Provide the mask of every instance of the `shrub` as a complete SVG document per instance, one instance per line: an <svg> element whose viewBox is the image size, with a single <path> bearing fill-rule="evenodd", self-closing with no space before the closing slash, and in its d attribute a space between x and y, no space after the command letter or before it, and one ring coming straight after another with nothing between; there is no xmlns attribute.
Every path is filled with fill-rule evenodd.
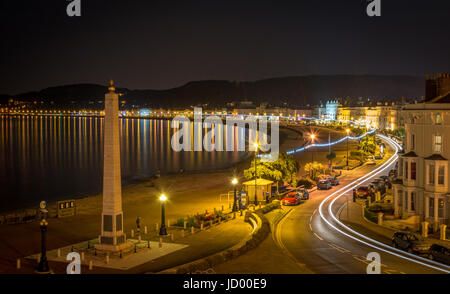
<svg viewBox="0 0 450 294"><path fill-rule="evenodd" d="M304 178L306 179L302 179L298 180L297 185L298 186L303 186L307 189L308 189L312 188L315 183L314 181L308 178Z"/></svg>

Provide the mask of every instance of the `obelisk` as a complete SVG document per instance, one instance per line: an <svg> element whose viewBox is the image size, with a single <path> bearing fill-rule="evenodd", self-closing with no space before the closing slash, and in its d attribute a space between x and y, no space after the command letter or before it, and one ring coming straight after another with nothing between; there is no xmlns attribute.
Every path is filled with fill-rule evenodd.
<svg viewBox="0 0 450 294"><path fill-rule="evenodd" d="M129 246L126 242L126 237L123 231L123 216L122 205L121 182L120 153L119 126L119 106L118 95L115 91L114 82L110 81L109 92L105 94L104 138L104 152L103 185L103 202L101 235L99 237L99 244L95 244L97 249L109 251L119 251L124 249Z"/></svg>

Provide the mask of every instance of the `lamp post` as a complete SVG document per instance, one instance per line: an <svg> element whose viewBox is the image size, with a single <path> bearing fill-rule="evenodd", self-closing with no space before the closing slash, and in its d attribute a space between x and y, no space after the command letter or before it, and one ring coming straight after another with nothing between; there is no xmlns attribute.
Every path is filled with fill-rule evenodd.
<svg viewBox="0 0 450 294"><path fill-rule="evenodd" d="M316 134L310 134L311 145L315 144L314 143L315 135ZM314 161L314 152L313 145L311 148L312 160L313 163Z"/></svg>
<svg viewBox="0 0 450 294"><path fill-rule="evenodd" d="M43 218L40 223L41 237L41 257L36 271L39 273L49 273L50 271L46 254L46 237L48 222Z"/></svg>
<svg viewBox="0 0 450 294"><path fill-rule="evenodd" d="M165 224L165 202L167 199L167 198L163 193L159 198L161 202L161 225L159 235L167 235L167 232Z"/></svg>
<svg viewBox="0 0 450 294"><path fill-rule="evenodd" d="M236 212L238 210L237 205L237 185L238 181L235 177L232 181L232 183L234 187L234 200L233 205L232 212Z"/></svg>
<svg viewBox="0 0 450 294"><path fill-rule="evenodd" d="M346 162L347 168L348 171L349 161L348 159L349 155L349 147L348 143L350 130L349 128L346 129L347 137L347 158Z"/></svg>
<svg viewBox="0 0 450 294"><path fill-rule="evenodd" d="M258 147L259 147L258 143L254 143L255 151L255 160L254 158L255 162L254 161L255 165L255 200L254 202L256 206L257 202L257 157Z"/></svg>

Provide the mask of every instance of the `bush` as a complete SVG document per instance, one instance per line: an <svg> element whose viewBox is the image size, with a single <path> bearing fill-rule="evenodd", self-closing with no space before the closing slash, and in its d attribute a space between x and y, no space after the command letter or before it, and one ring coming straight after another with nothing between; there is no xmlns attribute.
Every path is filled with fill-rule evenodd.
<svg viewBox="0 0 450 294"><path fill-rule="evenodd" d="M193 217L189 217L189 219L188 217L186 221L187 223L187 227L190 227L195 226L195 218ZM179 218L177 221L176 225L182 227L184 227L184 223L185 219L183 218Z"/></svg>
<svg viewBox="0 0 450 294"><path fill-rule="evenodd" d="M308 178L304 179L302 179L298 180L297 185L298 186L303 186L307 189L308 189L312 188L315 184L316 183L312 180Z"/></svg>

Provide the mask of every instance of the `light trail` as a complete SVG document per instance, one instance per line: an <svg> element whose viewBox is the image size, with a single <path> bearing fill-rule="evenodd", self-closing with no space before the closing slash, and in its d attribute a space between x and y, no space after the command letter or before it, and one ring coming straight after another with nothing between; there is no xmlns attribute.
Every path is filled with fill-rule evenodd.
<svg viewBox="0 0 450 294"><path fill-rule="evenodd" d="M397 154L400 146L396 142L385 136L377 134L377 136L387 141L390 145L394 147L395 153L394 155L379 167L360 178L350 183L326 197L319 206L319 213L322 220L323 220L331 227L342 234L356 241L365 245L389 254L439 271L450 273L450 267L428 259L397 249L368 237L353 230L338 220L332 212L332 206L336 200L362 183L374 177L389 167L398 158ZM330 221L326 219L322 210L325 202L336 194L337 196L330 204L328 207L328 212L337 223L345 229L358 236L373 243L367 242L345 232L334 225Z"/></svg>

